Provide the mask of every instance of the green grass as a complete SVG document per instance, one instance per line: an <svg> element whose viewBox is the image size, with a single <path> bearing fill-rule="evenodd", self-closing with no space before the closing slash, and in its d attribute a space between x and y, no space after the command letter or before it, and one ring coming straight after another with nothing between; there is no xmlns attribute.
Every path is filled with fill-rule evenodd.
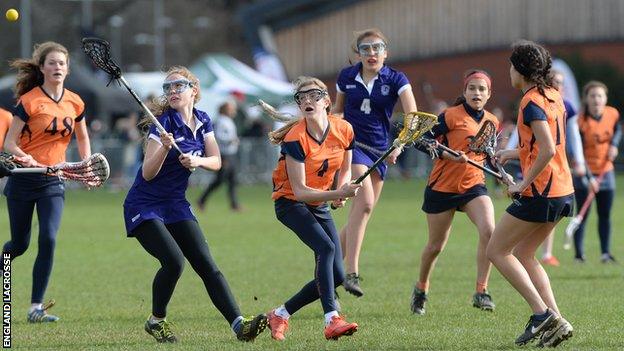
<svg viewBox="0 0 624 351"><path fill-rule="evenodd" d="M57 244L54 270L46 297L56 299L57 304L52 311L63 319L52 325L28 325L25 320L30 298L32 264L36 253L36 233L27 253L13 262L13 347L18 349L55 350L145 350L149 349L210 350L490 350L516 349L512 341L522 331L531 311L516 291L494 270L489 288L498 307L494 313L481 312L470 306L475 278L476 232L463 213L457 216L447 248L441 255L431 281L430 298L426 316L413 316L409 309L411 290L416 279L420 252L428 237L422 210L423 182L388 182L368 228L360 263L365 297L357 299L340 289L342 306L347 318L360 324L360 330L353 336L334 342L323 339L323 316L319 302L302 309L292 318L286 342L277 343L265 332L254 344L244 344L237 341L224 320L211 303L200 280L188 264L169 306L168 320L174 322L179 345L159 345L143 331L143 324L151 309L151 283L158 264L133 240L125 237L122 215L123 193L72 191L67 193L65 213ZM243 313L254 314L266 311L282 303L313 276L313 255L298 239L275 219L268 185L240 188L245 213L229 213L223 191L216 194L198 217L217 263L229 282ZM562 234L567 220L558 227L555 251L562 263L560 268L547 268L562 312L575 328L575 335L561 348L579 350L621 350L624 318L622 265L600 264L594 212L591 217L586 240L587 264L581 265L573 263L572 252L561 250ZM624 203L621 190L614 205L613 247L615 258L624 259L624 238L621 233L624 223L620 208ZM0 203L1 240L9 238L6 205L3 199ZM498 218L509 201L504 199L495 201ZM335 212L337 225L344 225L346 210ZM189 192L189 199L197 198L199 188Z"/></svg>

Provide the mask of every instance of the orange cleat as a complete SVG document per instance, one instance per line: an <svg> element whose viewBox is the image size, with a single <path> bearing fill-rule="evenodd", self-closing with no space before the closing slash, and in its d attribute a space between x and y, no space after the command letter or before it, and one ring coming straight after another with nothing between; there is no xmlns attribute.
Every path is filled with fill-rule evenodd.
<svg viewBox="0 0 624 351"><path fill-rule="evenodd" d="M326 339L338 340L338 337L351 335L358 330L358 323L350 323L344 320L344 318L340 316L333 316L330 324L325 327L324 331L324 335Z"/></svg>
<svg viewBox="0 0 624 351"><path fill-rule="evenodd" d="M276 340L281 341L285 340L285 335L284 335L288 328L288 320L284 319L281 317L275 314L275 309L267 313L268 322L271 333L272 338Z"/></svg>
<svg viewBox="0 0 624 351"><path fill-rule="evenodd" d="M551 256L545 259L542 259L541 262L542 264L551 266L558 267L560 264L559 260L554 256L552 254Z"/></svg>

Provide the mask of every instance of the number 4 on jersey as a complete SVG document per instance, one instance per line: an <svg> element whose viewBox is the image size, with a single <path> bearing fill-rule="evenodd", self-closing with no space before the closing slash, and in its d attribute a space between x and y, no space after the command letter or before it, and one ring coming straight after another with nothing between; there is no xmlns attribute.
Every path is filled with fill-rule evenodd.
<svg viewBox="0 0 624 351"><path fill-rule="evenodd" d="M370 114L371 110L370 103L370 99L366 98L365 99L364 98L360 107L360 110L366 114Z"/></svg>

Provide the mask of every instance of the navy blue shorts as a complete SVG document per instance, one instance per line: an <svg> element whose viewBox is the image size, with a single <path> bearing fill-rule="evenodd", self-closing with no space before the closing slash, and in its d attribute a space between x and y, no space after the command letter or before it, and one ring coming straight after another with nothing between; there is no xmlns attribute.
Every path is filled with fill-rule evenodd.
<svg viewBox="0 0 624 351"><path fill-rule="evenodd" d="M488 194L486 186L482 184L474 186L463 193L452 193L436 191L429 186L426 187L424 195L424 201L421 209L426 213L432 214L441 213L453 209L460 211L462 211L462 207L473 199L480 196Z"/></svg>
<svg viewBox="0 0 624 351"><path fill-rule="evenodd" d="M352 164L361 164L366 166L370 168L374 163L385 151L380 150L381 154L377 155L369 150L364 149L357 146L354 146L352 153ZM384 180L386 175L387 170L387 166L385 162L381 162L375 169L379 175L382 180Z"/></svg>
<svg viewBox="0 0 624 351"><path fill-rule="evenodd" d="M169 224L189 220L198 221L193 213L190 205L186 199L182 200L177 200L164 203L156 203L148 205L124 202L124 218L127 236L134 237L133 231L144 221L153 219L158 220L165 224Z"/></svg>
<svg viewBox="0 0 624 351"><path fill-rule="evenodd" d="M562 217L569 217L573 216L574 210L574 194L553 198L539 197L531 197L521 196L518 200L519 204L512 203L506 210L509 214L524 221L542 223L559 221Z"/></svg>

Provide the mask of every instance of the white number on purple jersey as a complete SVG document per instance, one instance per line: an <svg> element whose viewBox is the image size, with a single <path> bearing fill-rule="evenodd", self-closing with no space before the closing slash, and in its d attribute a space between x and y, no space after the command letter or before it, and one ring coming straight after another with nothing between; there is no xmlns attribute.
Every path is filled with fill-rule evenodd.
<svg viewBox="0 0 624 351"><path fill-rule="evenodd" d="M363 100L360 109L360 110L366 114L370 114L371 110L370 103L370 99L366 98L364 99Z"/></svg>

